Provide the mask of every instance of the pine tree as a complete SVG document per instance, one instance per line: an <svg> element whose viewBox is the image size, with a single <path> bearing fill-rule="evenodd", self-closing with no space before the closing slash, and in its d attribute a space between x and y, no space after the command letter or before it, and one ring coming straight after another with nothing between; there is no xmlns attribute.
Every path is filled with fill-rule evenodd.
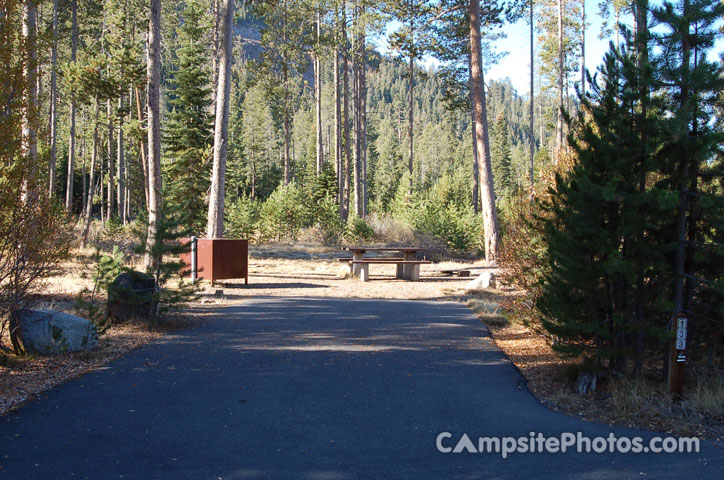
<svg viewBox="0 0 724 480"><path fill-rule="evenodd" d="M493 141L491 147L491 158L493 175L495 187L495 191L499 198L508 197L512 192L512 188L514 184L512 176L511 162L510 130L506 117L502 112L498 114L493 131Z"/></svg>
<svg viewBox="0 0 724 480"><path fill-rule="evenodd" d="M206 222L206 198L210 177L210 142L212 127L208 112L211 102L209 85L210 75L207 69L207 51L205 45L197 40L206 34L208 28L204 24L206 6L197 0L191 0L186 5L181 16L178 36L175 40L175 49L177 53L174 73L169 91L171 111L164 129L165 151L165 167L168 201L177 206L186 214L185 227L193 232L202 233Z"/></svg>
<svg viewBox="0 0 724 480"><path fill-rule="evenodd" d="M638 180L654 169L652 157L640 157L641 131L652 132L658 115L651 110L646 118L640 112L641 101L640 92L647 92L650 87L635 88L645 79L638 76L636 57L627 48L622 52L613 50L606 56L599 83L591 82L588 98L582 98L583 111L574 124L569 122L572 132L568 139L575 156L575 163L569 175L557 175L554 195L542 205L548 216L543 237L548 246L548 273L543 280L537 306L542 315L542 324L555 338L554 348L561 354L585 357L591 364L623 371L628 358L642 338L658 338L661 314L657 303L669 272L665 256L671 253L670 243L661 234L661 220L671 206L664 192L653 186L641 191ZM649 152L660 139L648 134ZM641 282L637 276L639 271L646 272Z"/></svg>

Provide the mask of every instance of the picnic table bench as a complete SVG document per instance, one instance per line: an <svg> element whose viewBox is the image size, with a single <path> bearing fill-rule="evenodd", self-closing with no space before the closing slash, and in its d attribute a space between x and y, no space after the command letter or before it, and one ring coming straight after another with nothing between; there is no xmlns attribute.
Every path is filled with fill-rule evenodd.
<svg viewBox="0 0 724 480"><path fill-rule="evenodd" d="M369 281L369 264L396 264L397 268L396 274L396 278L405 279L412 281L419 281L420 265L432 263L427 260L416 260L415 258L417 253L425 252L426 249L417 247L342 247L342 250L352 252L353 258L340 258L338 261L348 263L350 270L350 275L359 278L363 281ZM402 258L380 257L363 257L366 252L400 252L403 256Z"/></svg>

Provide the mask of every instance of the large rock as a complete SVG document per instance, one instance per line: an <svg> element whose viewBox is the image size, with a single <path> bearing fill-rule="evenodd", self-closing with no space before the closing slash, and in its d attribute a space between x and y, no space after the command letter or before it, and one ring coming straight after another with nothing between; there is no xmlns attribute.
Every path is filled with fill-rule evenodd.
<svg viewBox="0 0 724 480"><path fill-rule="evenodd" d="M107 308L109 318L116 321L137 320L148 320L155 317L158 306L160 290L153 276L134 271L121 273L108 287L108 295Z"/></svg>
<svg viewBox="0 0 724 480"><path fill-rule="evenodd" d="M27 353L52 354L96 349L98 342L98 338L95 325L88 320L70 314L49 310L40 310L22 309L13 313L18 326L18 338L21 350Z"/></svg>
<svg viewBox="0 0 724 480"><path fill-rule="evenodd" d="M466 284L465 289L469 291L474 290L479 290L491 288L495 288L496 283L495 280L495 275L491 272L484 272L479 276Z"/></svg>

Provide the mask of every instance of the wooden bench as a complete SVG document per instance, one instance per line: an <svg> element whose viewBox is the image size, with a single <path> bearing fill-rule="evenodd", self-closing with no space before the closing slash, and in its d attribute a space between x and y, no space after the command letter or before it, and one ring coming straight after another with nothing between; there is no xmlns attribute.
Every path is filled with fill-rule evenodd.
<svg viewBox="0 0 724 480"><path fill-rule="evenodd" d="M339 261L346 260L350 268L350 275L354 276L355 265L359 267L359 276L362 281L369 281L369 264L397 264L397 278L404 278L413 281L419 281L419 277L420 265L425 264L430 264L432 261L422 260L408 260L392 258L380 258L378 259L367 259L363 260L345 259L339 259ZM403 268L409 265L408 269Z"/></svg>

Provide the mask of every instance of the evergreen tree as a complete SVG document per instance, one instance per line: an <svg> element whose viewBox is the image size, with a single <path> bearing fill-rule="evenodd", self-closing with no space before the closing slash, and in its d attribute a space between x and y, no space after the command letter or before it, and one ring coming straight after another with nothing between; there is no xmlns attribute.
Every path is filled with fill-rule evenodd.
<svg viewBox="0 0 724 480"><path fill-rule="evenodd" d="M635 55L625 51L613 50L606 56L600 82L591 82L588 98L582 99L584 112L579 117L568 140L575 154L575 165L567 176L557 175L554 195L542 205L548 214L543 237L548 246L548 273L543 279L537 306L542 315L542 325L555 337L554 347L560 354L582 356L597 365L622 371L631 352L643 346L638 344L650 334L658 338L661 317L656 305L669 272L665 256L672 249L660 234L661 221L672 204L658 188L640 189L640 178L649 175L653 167L651 157L640 158L641 126L648 125L645 131L652 131L651 122L656 122L653 110L647 118L640 114L640 91L648 91L648 87L636 88L642 80L638 75ZM654 151L655 137L648 134L649 151Z"/></svg>
<svg viewBox="0 0 724 480"><path fill-rule="evenodd" d="M512 192L512 188L514 184L512 176L511 163L510 129L506 118L502 112L498 114L493 130L493 141L491 147L491 156L492 168L496 194L500 199L509 196Z"/></svg>
<svg viewBox="0 0 724 480"><path fill-rule="evenodd" d="M210 143L212 127L208 111L211 104L209 84L210 75L207 69L207 53L205 45L197 40L205 35L207 28L205 24L205 6L197 0L189 0L181 15L179 32L175 42L177 57L169 94L171 111L164 129L165 151L165 169L168 185L168 199L173 204L180 207L186 215L185 226L192 231L200 234L204 229L206 222L206 198L210 177Z"/></svg>

